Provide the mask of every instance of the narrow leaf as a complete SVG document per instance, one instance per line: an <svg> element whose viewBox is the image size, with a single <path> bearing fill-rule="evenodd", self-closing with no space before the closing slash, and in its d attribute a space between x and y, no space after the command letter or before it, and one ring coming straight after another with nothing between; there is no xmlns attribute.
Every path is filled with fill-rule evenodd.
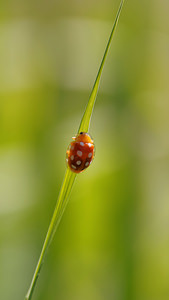
<svg viewBox="0 0 169 300"><path fill-rule="evenodd" d="M29 288L26 296L24 300L30 300L40 272L44 259L45 255L52 240L54 236L56 230L61 219L69 199L70 193L72 189L77 174L72 172L69 168L67 168L61 189L57 201L51 221L48 230L42 249L35 271ZM89 100L80 124L78 132L80 133L81 131L88 132L91 118L98 90L101 76L106 57L108 52L115 29L119 18L123 3L123 1L121 1L116 17L110 36L108 41L102 61L95 81Z"/></svg>
<svg viewBox="0 0 169 300"><path fill-rule="evenodd" d="M88 132L90 124L91 117L95 102L99 86L101 76L103 68L108 51L109 50L112 39L120 14L123 4L124 1L122 0L119 7L111 33L105 50L101 64L99 68L95 82L90 96L86 109L82 118L78 132L80 133L81 131Z"/></svg>
<svg viewBox="0 0 169 300"><path fill-rule="evenodd" d="M24 300L29 300L31 299L34 288L39 275L39 273L43 263L45 255L52 240L58 225L60 221L66 207L72 187L76 177L75 173L71 172L71 170L67 168L62 186L57 201L51 221L48 230L42 249L36 268L33 276L32 281L26 296Z"/></svg>

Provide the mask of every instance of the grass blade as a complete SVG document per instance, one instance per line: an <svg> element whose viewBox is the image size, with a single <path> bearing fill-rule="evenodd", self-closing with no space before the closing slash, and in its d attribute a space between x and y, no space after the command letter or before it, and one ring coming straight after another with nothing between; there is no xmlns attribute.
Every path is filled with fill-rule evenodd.
<svg viewBox="0 0 169 300"><path fill-rule="evenodd" d="M24 300L30 300L37 280L44 260L45 255L52 240L59 223L62 216L66 207L72 187L76 177L76 174L72 172L67 168L63 183L57 201L51 221L48 230L42 249L36 268L33 276L32 281L26 296Z"/></svg>
<svg viewBox="0 0 169 300"><path fill-rule="evenodd" d="M115 29L117 25L120 14L124 1L122 0L119 7L111 33L105 50L98 73L90 96L89 99L87 106L81 121L78 132L80 133L81 131L88 132L90 124L91 117L95 102L98 90L102 72L103 68L107 55L112 39Z"/></svg>
<svg viewBox="0 0 169 300"><path fill-rule="evenodd" d="M71 191L77 174L72 172L71 170L67 168L66 172L60 192L57 201L51 221L48 230L41 252L34 274L29 288L25 298L25 300L30 300L32 297L33 291L37 281L44 259L45 255L52 240L59 223L66 207L69 197ZM98 90L101 76L106 57L110 46L115 29L119 18L122 7L124 1L122 0L120 4L110 36L103 57L92 91L88 101L88 103L81 121L78 132L85 131L83 132L88 132L91 118Z"/></svg>

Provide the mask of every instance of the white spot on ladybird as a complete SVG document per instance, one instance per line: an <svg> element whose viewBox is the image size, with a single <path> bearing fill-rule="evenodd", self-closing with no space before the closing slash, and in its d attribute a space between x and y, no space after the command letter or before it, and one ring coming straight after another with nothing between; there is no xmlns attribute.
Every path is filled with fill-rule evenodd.
<svg viewBox="0 0 169 300"><path fill-rule="evenodd" d="M92 157L92 153L91 151L88 155L89 159L90 158Z"/></svg>
<svg viewBox="0 0 169 300"><path fill-rule="evenodd" d="M78 166L81 165L81 161L79 159L76 163Z"/></svg>
<svg viewBox="0 0 169 300"><path fill-rule="evenodd" d="M80 145L83 146L84 146L84 142L80 142Z"/></svg>
<svg viewBox="0 0 169 300"><path fill-rule="evenodd" d="M72 144L71 149L72 150L74 150L74 146Z"/></svg>
<svg viewBox="0 0 169 300"><path fill-rule="evenodd" d="M75 167L72 163L71 166L73 169L76 169L76 165Z"/></svg>
<svg viewBox="0 0 169 300"><path fill-rule="evenodd" d="M90 143L88 143L88 146L91 147L93 145Z"/></svg>
<svg viewBox="0 0 169 300"><path fill-rule="evenodd" d="M74 158L74 155L71 155L71 159L73 162Z"/></svg>
<svg viewBox="0 0 169 300"><path fill-rule="evenodd" d="M77 154L80 158L82 155L82 151L79 151L78 149Z"/></svg>
<svg viewBox="0 0 169 300"><path fill-rule="evenodd" d="M89 162L86 162L85 165L86 168L89 164Z"/></svg>

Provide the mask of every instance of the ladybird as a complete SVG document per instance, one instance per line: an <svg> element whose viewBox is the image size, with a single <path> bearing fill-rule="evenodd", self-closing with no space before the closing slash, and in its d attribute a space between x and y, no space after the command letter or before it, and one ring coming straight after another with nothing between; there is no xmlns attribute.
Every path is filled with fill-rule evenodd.
<svg viewBox="0 0 169 300"><path fill-rule="evenodd" d="M66 153L66 159L68 166L71 170L72 172L79 173L88 168L92 161L94 157L94 144L92 139L88 133L84 132L81 132L71 139L73 139L73 140L70 144Z"/></svg>

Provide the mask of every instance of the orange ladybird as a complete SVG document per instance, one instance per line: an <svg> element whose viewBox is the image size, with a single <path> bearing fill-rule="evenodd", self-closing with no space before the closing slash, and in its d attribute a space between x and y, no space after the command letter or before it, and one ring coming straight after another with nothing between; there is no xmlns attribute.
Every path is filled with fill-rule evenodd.
<svg viewBox="0 0 169 300"><path fill-rule="evenodd" d="M80 132L76 137L72 138L73 140L70 144L66 153L66 160L68 165L72 172L79 173L86 169L91 163L94 157L94 145L93 141L88 133L84 132Z"/></svg>

